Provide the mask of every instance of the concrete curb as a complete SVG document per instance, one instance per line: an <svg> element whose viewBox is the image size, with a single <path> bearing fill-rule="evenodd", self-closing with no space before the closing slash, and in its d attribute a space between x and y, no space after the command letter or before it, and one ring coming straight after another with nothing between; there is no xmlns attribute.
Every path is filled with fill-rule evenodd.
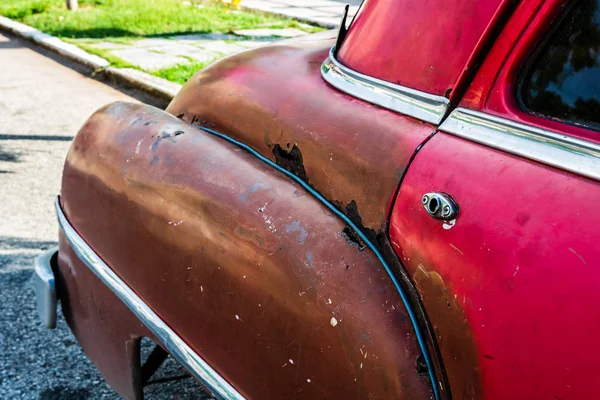
<svg viewBox="0 0 600 400"><path fill-rule="evenodd" d="M63 41L56 37L44 33L30 26L17 22L5 17L0 16L0 31L6 31L44 47L62 56L93 70L95 74L102 73L119 83L123 83L145 92L153 96L169 101L178 93L182 86L164 79L156 77L141 71L133 69L122 69L111 67L108 61L95 55L90 54L74 45Z"/></svg>

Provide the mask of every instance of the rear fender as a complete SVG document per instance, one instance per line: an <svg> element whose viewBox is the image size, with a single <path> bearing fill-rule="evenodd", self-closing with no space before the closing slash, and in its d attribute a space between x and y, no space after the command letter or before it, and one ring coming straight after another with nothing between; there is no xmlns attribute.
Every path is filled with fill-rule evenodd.
<svg viewBox="0 0 600 400"><path fill-rule="evenodd" d="M348 226L299 184L242 149L152 107L118 102L99 110L84 125L74 141L65 166L60 204L71 225L115 273L196 352L246 398L430 398L433 394L428 375L417 373L417 360L421 353L411 320L396 287L374 253L365 247ZM66 259L74 255L68 252L60 258L61 270L75 264ZM94 335L98 332L81 331L79 335Z"/></svg>

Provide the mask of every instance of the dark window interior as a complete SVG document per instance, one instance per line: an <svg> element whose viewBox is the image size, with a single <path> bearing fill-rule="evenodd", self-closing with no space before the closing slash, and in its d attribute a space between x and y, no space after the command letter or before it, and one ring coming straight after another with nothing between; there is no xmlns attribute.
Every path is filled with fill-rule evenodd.
<svg viewBox="0 0 600 400"><path fill-rule="evenodd" d="M575 2L567 14L554 31L526 75L520 90L520 99L525 109L532 113L547 117L560 119L570 123L587 126L600 130L600 0L583 0Z"/></svg>

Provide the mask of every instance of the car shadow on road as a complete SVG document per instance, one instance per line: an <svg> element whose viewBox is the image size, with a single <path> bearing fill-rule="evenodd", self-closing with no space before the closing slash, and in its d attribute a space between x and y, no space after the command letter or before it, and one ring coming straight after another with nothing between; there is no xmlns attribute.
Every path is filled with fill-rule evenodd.
<svg viewBox="0 0 600 400"><path fill-rule="evenodd" d="M108 386L98 371L86 357L67 325L60 305L58 309L57 326L55 330L44 329L37 316L33 279L33 267L36 257L44 251L58 245L55 241L38 240L11 236L0 236L0 293L3 297L0 306L0 398L5 399L21 398L47 400L118 400L119 396ZM169 357L163 366L159 368L149 385L144 388L145 400L179 399L184 400L207 400L212 399L192 378L172 380L187 373L176 361ZM154 346L153 341L146 341L141 354L148 354Z"/></svg>
<svg viewBox="0 0 600 400"><path fill-rule="evenodd" d="M0 162L19 162L20 155L15 152L12 152L5 149L0 144ZM9 171L4 172L8 174Z"/></svg>

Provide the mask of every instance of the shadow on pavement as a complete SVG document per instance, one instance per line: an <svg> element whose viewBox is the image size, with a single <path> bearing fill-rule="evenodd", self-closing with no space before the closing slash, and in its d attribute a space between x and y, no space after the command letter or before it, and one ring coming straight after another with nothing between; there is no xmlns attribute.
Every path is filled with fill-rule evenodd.
<svg viewBox="0 0 600 400"><path fill-rule="evenodd" d="M39 322L37 314L33 281L33 267L35 259L44 250L56 246L57 242L5 236L0 236L0 395L1 399L80 400L116 400L120 397L106 384L103 378L85 355L68 327L59 306L57 325L56 330L48 330ZM145 399L151 400L168 399L190 400L195 399L211 399L193 379L185 379L166 383L151 385L145 388ZM153 378L157 379L183 375L185 370L170 357Z"/></svg>
<svg viewBox="0 0 600 400"><path fill-rule="evenodd" d="M75 137L71 136L57 136L35 135L24 135L8 134L4 134L0 133L0 140L25 140L48 141L70 141Z"/></svg>

